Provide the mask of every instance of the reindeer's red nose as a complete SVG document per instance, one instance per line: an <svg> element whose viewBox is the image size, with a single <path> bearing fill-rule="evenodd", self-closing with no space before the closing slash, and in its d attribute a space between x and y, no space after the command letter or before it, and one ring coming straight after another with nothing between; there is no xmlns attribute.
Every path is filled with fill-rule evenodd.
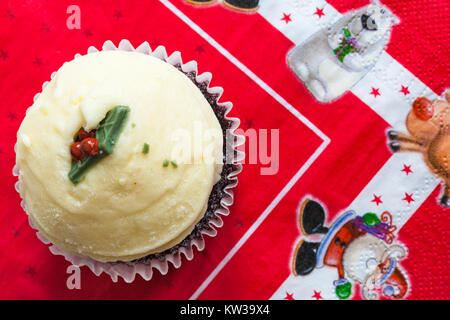
<svg viewBox="0 0 450 320"><path fill-rule="evenodd" d="M414 101L413 105L413 109L415 116L421 120L426 121L432 118L434 111L434 109L431 101L428 99L424 97L419 97Z"/></svg>

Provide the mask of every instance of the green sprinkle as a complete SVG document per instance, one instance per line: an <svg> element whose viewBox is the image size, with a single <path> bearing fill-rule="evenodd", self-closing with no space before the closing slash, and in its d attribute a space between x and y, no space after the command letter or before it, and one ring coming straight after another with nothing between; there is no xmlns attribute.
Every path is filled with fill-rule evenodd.
<svg viewBox="0 0 450 320"><path fill-rule="evenodd" d="M144 145L142 151L143 154L148 154L150 147L148 143L144 143Z"/></svg>
<svg viewBox="0 0 450 320"><path fill-rule="evenodd" d="M168 167L169 165L170 164L171 164L173 168L177 168L178 166L176 162L172 160L168 161L170 160L166 159L163 162L163 167Z"/></svg>
<svg viewBox="0 0 450 320"><path fill-rule="evenodd" d="M73 184L79 183L84 177L90 168L91 168L102 159L112 153L128 117L130 110L128 106L116 106L107 113L105 119L101 121L96 132L96 139L98 140L99 154L88 157L81 162L73 161L72 164L71 169L68 175Z"/></svg>
<svg viewBox="0 0 450 320"><path fill-rule="evenodd" d="M135 128L136 126L135 122L134 124L133 122L131 125L132 128Z"/></svg>

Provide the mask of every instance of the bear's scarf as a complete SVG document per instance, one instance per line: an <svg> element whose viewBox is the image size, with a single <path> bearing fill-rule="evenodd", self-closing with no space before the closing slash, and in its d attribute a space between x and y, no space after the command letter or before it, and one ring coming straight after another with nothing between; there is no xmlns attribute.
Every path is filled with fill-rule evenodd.
<svg viewBox="0 0 450 320"><path fill-rule="evenodd" d="M351 53L358 52L360 52L360 48L355 38L351 36L350 32L347 28L343 28L345 29L342 29L344 36L341 40L340 44L339 44L338 48L334 49L333 51L339 61L343 63L344 61L345 56Z"/></svg>

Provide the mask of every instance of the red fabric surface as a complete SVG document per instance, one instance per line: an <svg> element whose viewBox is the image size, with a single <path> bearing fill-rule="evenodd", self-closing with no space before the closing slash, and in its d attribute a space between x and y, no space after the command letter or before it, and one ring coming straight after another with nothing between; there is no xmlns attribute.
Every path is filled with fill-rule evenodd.
<svg viewBox="0 0 450 320"><path fill-rule="evenodd" d="M322 142L320 138L271 97L219 52L158 1L49 1L4 1L0 3L0 117L4 130L0 145L1 213L0 218L0 299L75 299L185 299L191 296ZM20 198L14 189L16 178L11 175L15 161L14 146L18 127L35 94L41 91L42 82L50 80L50 74L78 53L85 53L90 45L100 48L104 41L111 40L117 45L121 39L128 39L135 47L147 40L153 48L160 44L165 46L169 54L176 50L182 52L183 61L197 60L200 72L209 71L213 74L212 84L225 88L221 101L233 101L232 116L240 117L242 129L255 128L280 129L280 171L274 176L260 176L261 164L245 164L235 194L235 202L216 238L206 238L206 249L190 261L184 259L181 269L171 268L165 277L156 272L149 283L139 277L132 283L113 283L107 275L96 276L86 268L82 267L82 290L68 290L66 284L68 263L60 256L53 256L37 238L20 206ZM386 146L385 131L390 125L351 92L327 107L317 103L285 64L285 54L295 45L258 14L241 14L218 6L203 8L193 7L180 0L172 0L174 4L225 48L284 98L327 135L333 141L281 201L273 211L199 297L203 299L269 299L288 276L292 251L299 238L296 210L299 200L309 193L326 202L332 220L336 213L346 208L391 156ZM449 1L414 1L414 10L408 10L397 1L384 1L402 20L402 27L395 29L387 52L439 95L449 83L450 66L448 41L449 25L444 12L450 9ZM412 284L408 299L450 299L448 230L450 212L436 204L439 186L400 231L399 238L410 250L404 264ZM69 30L66 26L67 6L77 4L81 10L81 30ZM330 0L330 4L341 12L363 5L368 1L348 1ZM269 49L266 40L271 39Z"/></svg>

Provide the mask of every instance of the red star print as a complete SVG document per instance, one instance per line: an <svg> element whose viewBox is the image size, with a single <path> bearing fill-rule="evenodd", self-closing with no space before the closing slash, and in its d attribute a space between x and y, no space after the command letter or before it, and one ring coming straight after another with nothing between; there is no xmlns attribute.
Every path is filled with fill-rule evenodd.
<svg viewBox="0 0 450 320"><path fill-rule="evenodd" d="M46 33L47 33L51 30L50 29L49 25L43 24L41 28L42 31Z"/></svg>
<svg viewBox="0 0 450 320"><path fill-rule="evenodd" d="M15 121L13 120L17 120L17 117L15 113L11 111L8 111L7 116L10 120Z"/></svg>
<svg viewBox="0 0 450 320"><path fill-rule="evenodd" d="M20 231L18 229L14 229L14 227L12 233L14 237L18 237L20 235Z"/></svg>
<svg viewBox="0 0 450 320"><path fill-rule="evenodd" d="M318 291L318 292L314 290L314 295L311 297L314 298L317 300L323 299L323 297L321 295L321 291Z"/></svg>
<svg viewBox="0 0 450 320"><path fill-rule="evenodd" d="M7 13L7 17L10 19L14 19L15 17L14 11L13 13L11 10L8 10Z"/></svg>
<svg viewBox="0 0 450 320"><path fill-rule="evenodd" d="M403 169L401 171L406 173L406 175L409 175L409 173L413 173L413 171L411 169L411 165L408 166L404 164L403 167Z"/></svg>
<svg viewBox="0 0 450 320"><path fill-rule="evenodd" d="M379 88L373 88L372 86L372 92L369 94L372 94L374 97L375 99L376 97L381 95L379 92Z"/></svg>
<svg viewBox="0 0 450 320"><path fill-rule="evenodd" d="M83 31L83 34L87 37L88 37L92 36L92 32L88 29L87 29Z"/></svg>
<svg viewBox="0 0 450 320"><path fill-rule="evenodd" d="M122 18L122 12L121 11L117 11L117 9L114 13L115 18L118 19Z"/></svg>
<svg viewBox="0 0 450 320"><path fill-rule="evenodd" d="M8 52L2 49L0 49L0 58L5 59L7 59L9 56Z"/></svg>
<svg viewBox="0 0 450 320"><path fill-rule="evenodd" d="M151 46L156 48L157 47L160 45L160 41L156 39L151 42Z"/></svg>
<svg viewBox="0 0 450 320"><path fill-rule="evenodd" d="M287 14L283 13L283 18L280 19L284 21L285 21L286 25L287 24L292 21L291 16L291 14Z"/></svg>
<svg viewBox="0 0 450 320"><path fill-rule="evenodd" d="M412 198L412 194L409 194L405 192L405 198L401 199L407 201L408 203L409 204L414 201L416 201Z"/></svg>
<svg viewBox="0 0 450 320"><path fill-rule="evenodd" d="M36 273L35 269L33 267L29 267L25 272L31 276L34 276Z"/></svg>
<svg viewBox="0 0 450 320"><path fill-rule="evenodd" d="M316 15L320 18L319 19L323 16L325 15L323 11L324 9L325 8L320 9L316 7L316 12L313 14Z"/></svg>
<svg viewBox="0 0 450 320"><path fill-rule="evenodd" d="M377 196L374 194L373 193L374 199L370 201L372 202L375 202L377 206L381 203L383 203L382 199L381 201L381 196Z"/></svg>
<svg viewBox="0 0 450 320"><path fill-rule="evenodd" d="M173 287L172 281L171 283L169 280L164 281L167 283L165 283L167 287L168 289L169 287L169 289Z"/></svg>
<svg viewBox="0 0 450 320"><path fill-rule="evenodd" d="M288 293L286 290L286 297L283 299L288 300L295 300L293 297L293 293Z"/></svg>
<svg viewBox="0 0 450 320"><path fill-rule="evenodd" d="M33 61L33 65L34 64L38 66L41 66L42 62L42 60L40 58L36 57L35 58Z"/></svg>
<svg viewBox="0 0 450 320"><path fill-rule="evenodd" d="M401 90L399 92L403 93L405 96L409 94L411 92L408 90L408 86L405 86L401 85Z"/></svg>
<svg viewBox="0 0 450 320"><path fill-rule="evenodd" d="M200 54L204 52L204 48L200 45L197 45L195 49L197 53L198 52Z"/></svg>
<svg viewBox="0 0 450 320"><path fill-rule="evenodd" d="M201 254L206 257L210 256L208 255L210 254L206 251L205 250L201 251Z"/></svg>

